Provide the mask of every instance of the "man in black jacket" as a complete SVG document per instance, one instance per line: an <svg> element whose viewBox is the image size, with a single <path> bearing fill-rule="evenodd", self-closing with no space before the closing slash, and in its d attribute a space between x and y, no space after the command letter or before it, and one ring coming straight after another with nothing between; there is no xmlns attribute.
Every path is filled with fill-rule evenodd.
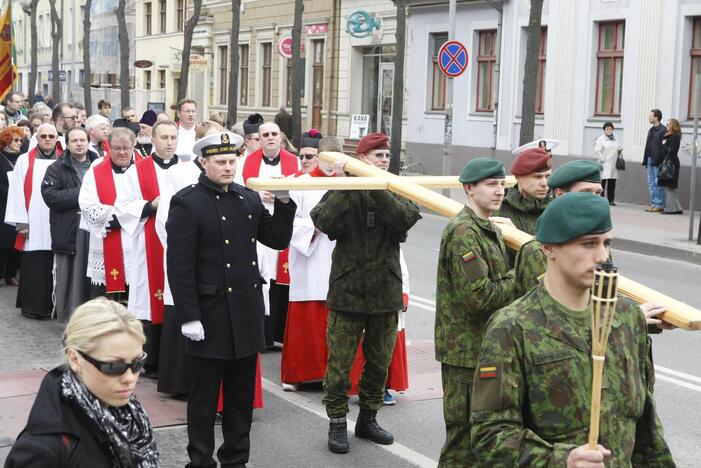
<svg viewBox="0 0 701 468"><path fill-rule="evenodd" d="M44 177L41 190L43 199L50 210L50 227L54 257L54 291L56 316L59 321L68 321L73 310L89 298L90 283L87 277L87 260L89 245L89 232L79 229L80 216L79 195L83 177L98 155L88 150L89 135L83 127L71 127L65 135L68 148L57 161L48 168Z"/></svg>
<svg viewBox="0 0 701 468"><path fill-rule="evenodd" d="M665 126L661 124L662 112L658 109L652 109L649 117L649 121L652 125L648 132L647 138L644 151L644 157L642 165L647 168L647 177L650 200L650 207L646 208L645 211L652 212L660 212L664 210L665 200L664 187L658 186L657 181L657 174L660 165L664 159L662 152L662 141L667 130Z"/></svg>
<svg viewBox="0 0 701 468"><path fill-rule="evenodd" d="M228 467L245 466L250 452L250 432L255 383L257 353L265 350L263 282L257 263L256 240L278 251L286 248L290 242L296 205L290 201L287 192L277 193L272 217L264 207L258 194L233 182L236 171L236 136L228 131L208 136L198 141L193 150L200 160L204 172L197 183L182 190L172 197L166 229L167 233L167 273L176 311L183 335L187 338L187 352L191 359L192 384L187 408L189 468L217 466L213 458L214 442L214 427L220 383L223 382L223 412L222 427L224 442L217 453L220 464Z"/></svg>

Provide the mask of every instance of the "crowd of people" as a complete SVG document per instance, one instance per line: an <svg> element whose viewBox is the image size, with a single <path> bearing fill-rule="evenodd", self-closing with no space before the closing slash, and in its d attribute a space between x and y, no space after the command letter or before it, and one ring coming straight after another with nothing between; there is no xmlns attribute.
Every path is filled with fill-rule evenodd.
<svg viewBox="0 0 701 468"><path fill-rule="evenodd" d="M0 187L4 187L5 226L0 233L5 282L19 285L16 304L24 318L67 322L64 335L67 363L46 375L27 425L9 455L5 466L75 466L76 460L95 459L94 466L158 466L158 454L149 420L133 393L139 374L158 379L158 391L187 401L188 467L214 467L214 424L220 412L224 442L216 454L221 466L244 466L248 462L253 408L262 406L260 353L282 345L280 385L291 392L306 382L323 381L323 402L329 418L328 449L338 454L350 452L347 422L349 394L358 393L360 410L354 436L388 446L395 436L378 423L378 410L396 401L388 390L406 390L408 383L403 313L408 306L408 274L400 247L421 215L415 202L385 190L251 191L244 186L250 177L348 177L343 161L331 166L318 158L319 151L343 152L343 141L313 129L303 133L299 150L285 142L285 117L269 123L255 113L229 130L217 122L197 120L197 102L186 98L176 104L177 124L168 114L124 108L120 118L110 122L111 104L101 100L98 114L87 116L78 104L56 103L46 120L42 103L25 120L18 116L21 95L9 93L5 112L9 125L0 132ZM674 466L654 409L650 337L666 326L655 317L665 308L619 299L608 360L627 364L606 368L605 375L612 402L603 406L598 449L587 449L590 380L591 314L590 290L595 266L610 261L611 221L609 204L602 197L602 167L594 161L573 161L553 170L548 150L535 146L519 153L510 169L518 184L506 190L504 164L493 158L470 160L460 175L467 201L462 211L448 222L441 239L438 265L435 334L436 359L441 363L446 440L438 463L441 467L567 464L571 466L637 465ZM372 132L357 142L356 159L381 171L390 168L389 138ZM506 248L499 226L507 223L536 237L516 252ZM56 414L65 414L61 424L46 425Z"/></svg>

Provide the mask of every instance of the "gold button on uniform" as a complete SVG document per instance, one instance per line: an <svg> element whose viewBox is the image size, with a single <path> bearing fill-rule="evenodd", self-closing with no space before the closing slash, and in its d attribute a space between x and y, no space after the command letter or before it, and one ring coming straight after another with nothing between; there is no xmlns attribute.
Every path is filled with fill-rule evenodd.
<svg viewBox="0 0 701 468"><path fill-rule="evenodd" d="M230 286L228 289L228 292L232 292L232 288Z"/></svg>
<svg viewBox="0 0 701 468"><path fill-rule="evenodd" d="M252 261L252 265L255 266L256 266L256 262L254 261Z"/></svg>
<svg viewBox="0 0 701 468"><path fill-rule="evenodd" d="M227 244L229 244L229 240L227 240L229 239L225 240L225 244L229 245Z"/></svg>
<svg viewBox="0 0 701 468"><path fill-rule="evenodd" d="M220 198L220 196L218 195L216 195L216 199L219 200Z"/></svg>
<svg viewBox="0 0 701 468"><path fill-rule="evenodd" d="M231 264L230 266L230 263L227 263L226 266L228 268L230 268Z"/></svg>
<svg viewBox="0 0 701 468"><path fill-rule="evenodd" d="M258 286L257 282L255 285L254 283L254 288L257 288Z"/></svg>
<svg viewBox="0 0 701 468"><path fill-rule="evenodd" d="M244 199L244 197L240 195L239 196L240 199Z"/></svg>
<svg viewBox="0 0 701 468"><path fill-rule="evenodd" d="M249 214L248 217L249 220L252 220L252 215Z"/></svg>
<svg viewBox="0 0 701 468"><path fill-rule="evenodd" d="M255 243L255 238L251 238L251 242L254 243Z"/></svg>
<svg viewBox="0 0 701 468"><path fill-rule="evenodd" d="M225 215L224 217L223 215L221 219L225 221L226 219Z"/></svg>

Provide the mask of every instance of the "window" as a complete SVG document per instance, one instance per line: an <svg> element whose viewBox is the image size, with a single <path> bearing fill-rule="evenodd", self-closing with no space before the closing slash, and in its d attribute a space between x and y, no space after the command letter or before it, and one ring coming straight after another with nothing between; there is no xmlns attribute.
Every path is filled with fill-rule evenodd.
<svg viewBox="0 0 701 468"><path fill-rule="evenodd" d="M446 102L446 76L441 72L438 59L438 54L441 47L444 43L448 41L448 33L434 33L430 35L432 69L431 92L431 110L445 110Z"/></svg>
<svg viewBox="0 0 701 468"><path fill-rule="evenodd" d="M322 123L323 95L324 69L324 39L312 40L312 83L312 128L320 128Z"/></svg>
<svg viewBox="0 0 701 468"><path fill-rule="evenodd" d="M272 43L263 43L261 47L261 107L271 107L271 89L272 67Z"/></svg>
<svg viewBox="0 0 701 468"><path fill-rule="evenodd" d="M183 31L184 29L184 0L177 0L176 13L176 30L179 31Z"/></svg>
<svg viewBox="0 0 701 468"><path fill-rule="evenodd" d="M239 45L239 78L240 82L239 97L239 105L246 106L248 105L248 83L249 73L248 75L249 67L249 45Z"/></svg>
<svg viewBox="0 0 701 468"><path fill-rule="evenodd" d="M165 89L166 85L166 71L164 70L160 70L158 71L159 77L159 89Z"/></svg>
<svg viewBox="0 0 701 468"><path fill-rule="evenodd" d="M693 25L692 40L690 52L691 59L690 62L690 79L688 111L688 118L693 120L694 116L695 88L696 86L695 79L697 73L701 73L701 17L695 17L693 20Z"/></svg>
<svg viewBox="0 0 701 468"><path fill-rule="evenodd" d="M166 33L166 0L159 0L159 14L160 18L159 27L159 32L162 33Z"/></svg>
<svg viewBox="0 0 701 468"><path fill-rule="evenodd" d="M292 107L292 101L291 97L292 91L292 75L293 71L292 64L292 60L287 58L286 63L286 107Z"/></svg>
<svg viewBox="0 0 701 468"><path fill-rule="evenodd" d="M144 73L144 89L147 90L151 90L152 88L152 74L150 70L145 70Z"/></svg>
<svg viewBox="0 0 701 468"><path fill-rule="evenodd" d="M227 104L228 86L228 46L219 46L219 85L219 100L220 104Z"/></svg>
<svg viewBox="0 0 701 468"><path fill-rule="evenodd" d="M547 40L547 27L542 27L540 33L540 42L538 54L537 82L536 93L536 114L543 114L543 93L545 86L545 72L546 62Z"/></svg>
<svg viewBox="0 0 701 468"><path fill-rule="evenodd" d="M479 31L479 44L477 62L478 71L477 88L477 98L476 111L481 112L493 112L493 95L492 88L494 67L496 62L496 53L495 49L496 39L496 30Z"/></svg>
<svg viewBox="0 0 701 468"><path fill-rule="evenodd" d="M152 13L152 2L148 2L144 4L145 14L145 19L144 17L145 25L145 34L147 35L151 35L152 31L151 25Z"/></svg>
<svg viewBox="0 0 701 468"><path fill-rule="evenodd" d="M597 69L595 115L607 115L616 116L620 115L624 46L624 38L625 24L622 20L617 22L604 22L599 24L599 31L597 57Z"/></svg>

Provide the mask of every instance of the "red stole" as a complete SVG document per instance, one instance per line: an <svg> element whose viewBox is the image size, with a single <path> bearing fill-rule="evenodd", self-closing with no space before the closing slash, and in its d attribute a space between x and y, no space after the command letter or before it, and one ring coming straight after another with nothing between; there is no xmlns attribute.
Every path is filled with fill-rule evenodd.
<svg viewBox="0 0 701 468"><path fill-rule="evenodd" d="M106 293L121 292L126 292L125 274L123 258L123 253L121 233L121 229L112 229L106 236L103 241L104 262ZM112 167L111 159L107 155L101 163L94 167L94 173L98 196L100 203L107 205L114 206L116 198L116 189Z"/></svg>
<svg viewBox="0 0 701 468"><path fill-rule="evenodd" d="M25 208L29 218L29 210L33 187L33 175L34 165L36 158L36 153L37 149L35 146L28 154L28 168L24 182ZM24 251L25 239L26 241L24 234L20 234L18 233L15 240L15 249L19 251ZM61 143L57 141L56 148L58 157L60 157L62 153Z"/></svg>
<svg viewBox="0 0 701 468"><path fill-rule="evenodd" d="M244 184L251 177L256 177L259 175L263 157L262 149L259 150L249 155L245 161L242 173ZM289 262L288 258L289 252L288 248L278 252L278 256L276 277L275 282L281 285L290 285ZM298 160L295 155L281 148L280 155L281 172L284 177L295 175L298 171Z"/></svg>
<svg viewBox="0 0 701 468"><path fill-rule="evenodd" d="M106 139L101 142L101 143L103 150L104 156L108 158L109 158L109 153L110 149L109 144L107 139Z"/></svg>
<svg viewBox="0 0 701 468"><path fill-rule="evenodd" d="M155 216L150 216L145 224L145 236L146 258L148 272L149 294L152 324L162 324L164 308L163 295L165 281L164 264L163 260L164 250L156 231L155 224ZM160 195L154 160L149 157L136 162L136 170L142 195L145 200L151 201Z"/></svg>

